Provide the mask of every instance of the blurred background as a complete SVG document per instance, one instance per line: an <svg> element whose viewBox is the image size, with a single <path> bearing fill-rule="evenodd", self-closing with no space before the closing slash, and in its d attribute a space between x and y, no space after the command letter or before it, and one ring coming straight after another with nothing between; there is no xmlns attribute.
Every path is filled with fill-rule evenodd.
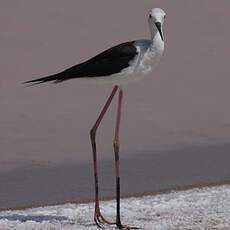
<svg viewBox="0 0 230 230"><path fill-rule="evenodd" d="M229 55L230 28L229 15L230 2L225 0L173 0L147 0L143 1L133 0L100 0L96 1L86 0L70 1L52 0L23 0L19 1L9 0L1 0L0 5L0 67L1 71L0 84L0 208L5 208L63 202L67 200L84 200L93 198L93 177L91 165L92 157L89 132L112 87L107 85L95 85L79 80L68 81L58 85L46 84L33 87L24 87L21 83L27 80L52 74L83 61L116 44L135 39L149 38L147 19L148 11L154 7L162 7L168 16L164 26L165 44L165 52L161 62L152 74L142 81L124 88L124 102L121 133L121 153L123 184L123 194L153 192L174 187L213 182L219 182L230 179L230 174L228 165L229 157L230 120L229 93L230 82ZM112 142L113 138L115 104L114 102L98 133L98 154L101 165L102 187L103 197L113 196L114 175Z"/></svg>

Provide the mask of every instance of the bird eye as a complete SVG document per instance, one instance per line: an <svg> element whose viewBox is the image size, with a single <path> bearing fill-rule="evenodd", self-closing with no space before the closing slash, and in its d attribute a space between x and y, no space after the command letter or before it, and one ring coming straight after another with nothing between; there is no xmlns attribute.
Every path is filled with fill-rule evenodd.
<svg viewBox="0 0 230 230"><path fill-rule="evenodd" d="M152 18L152 16L153 15L149 14L149 18Z"/></svg>
<svg viewBox="0 0 230 230"><path fill-rule="evenodd" d="M166 15L164 15L164 20L166 17Z"/></svg>

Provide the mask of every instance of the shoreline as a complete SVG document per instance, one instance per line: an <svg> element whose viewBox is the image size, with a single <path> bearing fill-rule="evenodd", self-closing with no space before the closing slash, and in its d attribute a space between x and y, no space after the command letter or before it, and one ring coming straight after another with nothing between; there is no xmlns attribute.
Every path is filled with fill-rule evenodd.
<svg viewBox="0 0 230 230"><path fill-rule="evenodd" d="M136 194L132 194L126 195L121 197L121 199L134 198L141 198L147 196L154 196L163 194L167 194L172 192L189 191L187 190L198 189L209 188L226 185L230 185L230 180L228 180L224 181L216 182L204 184L199 184L191 185L183 187L177 187L163 190L156 192L142 193ZM67 204L89 204L94 202L93 198L88 200L84 200L80 201L74 200L68 200L61 202L47 204L35 205L31 205L12 208L6 209L1 209L0 207L0 212L5 211L17 211L31 209L35 208L46 207L57 206ZM116 198L109 197L105 197L100 200L101 201L111 201L115 199Z"/></svg>

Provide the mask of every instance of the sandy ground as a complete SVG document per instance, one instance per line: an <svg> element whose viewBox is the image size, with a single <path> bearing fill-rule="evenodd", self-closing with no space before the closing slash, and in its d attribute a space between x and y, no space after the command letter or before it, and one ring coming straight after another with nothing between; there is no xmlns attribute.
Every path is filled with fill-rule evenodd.
<svg viewBox="0 0 230 230"><path fill-rule="evenodd" d="M189 190L185 191L175 192L153 196L147 196L136 198L122 199L122 220L132 226L142 227L142 229L157 230L205 230L230 230L230 185L223 186ZM0 212L0 225L2 230L40 229L47 230L53 229L58 230L65 229L67 230L80 229L84 230L89 229L98 229L92 221L93 213L93 203L88 204L67 204L59 206L42 207L18 211L10 211ZM114 211L115 207L113 201L107 201L101 203L103 213L110 219L115 219ZM109 227L107 225L105 229L117 229L114 227Z"/></svg>
<svg viewBox="0 0 230 230"><path fill-rule="evenodd" d="M47 85L38 87L22 88L21 82L58 71L84 60L117 43L134 39L147 38L149 34L146 20L148 10L154 7L162 7L167 13L167 21L164 27L166 48L162 61L154 73L145 80L125 89L125 102L121 133L121 156L124 160L123 177L123 193L150 191L155 191L165 188L225 180L230 178L227 166L229 145L223 145L229 142L230 134L229 79L229 51L226 47L230 39L229 12L230 2L225 0L195 0L191 1L151 0L119 0L113 1L71 0L67 1L57 0L24 0L20 1L10 0L1 0L0 5L0 67L1 71L0 84L0 178L1 182L0 193L0 208L46 203L52 197L54 203L76 198L85 199L92 198L92 174L90 170L91 154L88 133L106 97L109 93L111 87L86 84L80 81L71 81L58 85ZM113 161L112 146L115 102L99 131L99 159L107 165L101 167L106 173L103 195L112 195L112 185ZM196 147L192 150L189 146L207 146L207 152L200 159ZM133 186L132 174L144 182L141 187ZM146 154L152 156L151 160L145 155L146 162L139 157ZM186 151L178 153L173 150L182 148ZM219 147L211 149L208 145L218 145ZM41 185L44 191L37 192ZM213 167L218 161L218 168ZM78 195L85 194L85 198ZM182 157L187 156L189 161Z"/></svg>

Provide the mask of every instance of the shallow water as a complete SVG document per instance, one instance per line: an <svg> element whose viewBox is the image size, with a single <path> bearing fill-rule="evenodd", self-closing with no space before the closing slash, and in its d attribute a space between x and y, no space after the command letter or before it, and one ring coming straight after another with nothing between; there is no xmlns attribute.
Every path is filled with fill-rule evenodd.
<svg viewBox="0 0 230 230"><path fill-rule="evenodd" d="M130 196L130 194L147 194L162 191L167 191L173 188L181 188L204 184L217 183L225 181L229 181L230 176L229 165L230 156L229 154L230 144L226 145L201 147L192 147L173 151L157 152L140 152L140 154L135 154L131 157L121 157L121 192L122 196ZM93 201L94 197L93 176L93 171L92 162L85 164L62 164L54 166L50 165L36 165L24 167L1 174L0 181L0 209L27 207L41 205L62 203L68 201L80 202L85 201ZM99 171L100 199L110 198L114 198L115 194L115 189L114 160L103 160L99 162Z"/></svg>

